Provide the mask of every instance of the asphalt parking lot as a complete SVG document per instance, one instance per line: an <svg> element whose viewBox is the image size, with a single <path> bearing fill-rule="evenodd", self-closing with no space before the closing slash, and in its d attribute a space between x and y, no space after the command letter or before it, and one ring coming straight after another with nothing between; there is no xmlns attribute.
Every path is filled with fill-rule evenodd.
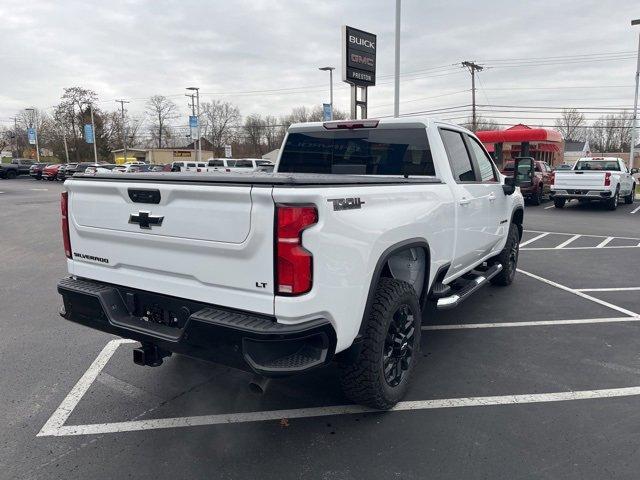
<svg viewBox="0 0 640 480"><path fill-rule="evenodd" d="M345 403L334 369L325 369L306 376L272 382L265 396L256 396L248 390L249 375L176 355L156 369L135 366L131 359L131 344L62 320L57 313L59 301L55 283L66 274L59 227L59 182L38 182L27 178L0 182L0 399L0 478L319 478L323 479L420 478L594 478L637 478L640 470L640 210L640 203L622 205L613 213L597 206L571 204L559 211L548 202L526 209L519 275L510 288L489 287L455 310L444 312L425 311L422 358L409 397L392 412L372 412Z"/></svg>

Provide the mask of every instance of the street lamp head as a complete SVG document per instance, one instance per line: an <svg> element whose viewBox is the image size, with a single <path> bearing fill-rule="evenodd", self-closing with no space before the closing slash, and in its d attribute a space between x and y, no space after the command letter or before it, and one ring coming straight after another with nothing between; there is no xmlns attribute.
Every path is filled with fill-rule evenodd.
<svg viewBox="0 0 640 480"><path fill-rule="evenodd" d="M631 23L632 26L639 25L640 25L640 19L634 19L636 20L632 20Z"/></svg>
<svg viewBox="0 0 640 480"><path fill-rule="evenodd" d="M327 67L320 67L319 70L324 71L330 71L335 70L335 67L329 66L325 66Z"/></svg>
<svg viewBox="0 0 640 480"><path fill-rule="evenodd" d="M32 108L25 108L25 111L33 111L36 109Z"/></svg>
<svg viewBox="0 0 640 480"><path fill-rule="evenodd" d="M186 89L188 90L197 91L199 90L199 87L187 87Z"/></svg>

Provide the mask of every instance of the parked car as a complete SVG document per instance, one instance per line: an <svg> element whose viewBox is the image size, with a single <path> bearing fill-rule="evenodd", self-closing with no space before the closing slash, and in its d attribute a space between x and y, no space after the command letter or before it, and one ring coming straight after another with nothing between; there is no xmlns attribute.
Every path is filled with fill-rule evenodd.
<svg viewBox="0 0 640 480"><path fill-rule="evenodd" d="M50 181L56 180L58 173L59 170L62 166L62 164L51 164L46 166L43 170L42 175L43 179L46 179Z"/></svg>
<svg viewBox="0 0 640 480"><path fill-rule="evenodd" d="M0 163L0 178L9 179L15 178L20 175L29 175L31 166L36 163L34 160L26 159L22 159L14 159L9 163Z"/></svg>
<svg viewBox="0 0 640 480"><path fill-rule="evenodd" d="M422 311L429 304L440 310L454 308L486 284L510 285L515 277L524 215L523 198L516 184L521 178L525 187L533 178L533 162L524 171L515 166L514 177L505 178L498 171L481 142L468 130L450 123L415 117L298 124L289 127L276 170L287 175L226 174L214 175L179 175L147 174L143 189L136 174L104 174L99 184L82 175L67 180L61 201L63 242L70 276L57 283L64 302L61 315L71 321L142 343L132 353L136 365L159 366L173 351L252 371L261 376L295 375L338 361L343 389L351 401L386 410L404 398L420 356ZM95 215L96 198L109 207L109 215ZM479 301L493 302L496 296L488 294Z"/></svg>
<svg viewBox="0 0 640 480"><path fill-rule="evenodd" d="M530 187L521 187L522 195L534 205L540 205L545 196L549 196L552 176L552 169L546 162L532 159L534 162L535 170L534 174L535 178ZM506 161L502 173L509 175L513 173L514 161Z"/></svg>
<svg viewBox="0 0 640 480"><path fill-rule="evenodd" d="M635 196L636 181L622 159L615 157L586 157L578 160L572 170L555 172L555 179L551 188L555 208L563 208L566 202L576 198L583 203L597 201L605 204L611 210L615 210L621 197L628 204L634 203Z"/></svg>
<svg viewBox="0 0 640 480"><path fill-rule="evenodd" d="M554 169L553 167L553 171L557 171L570 170L574 167L573 166L572 164L562 163L564 164L557 165Z"/></svg>
<svg viewBox="0 0 640 480"><path fill-rule="evenodd" d="M58 170L57 176L56 178L61 181L63 181L68 177L72 176L75 171L75 170L78 165L77 163L69 163L67 164L62 164Z"/></svg>
<svg viewBox="0 0 640 480"><path fill-rule="evenodd" d="M37 180L41 180L43 178L42 175L44 168L48 165L44 163L37 163L30 166L29 171L29 175L33 178Z"/></svg>
<svg viewBox="0 0 640 480"><path fill-rule="evenodd" d="M115 164L93 164L95 165L90 165L85 168L84 173L88 174L103 173L110 173L113 169L117 167L117 165Z"/></svg>
<svg viewBox="0 0 640 480"><path fill-rule="evenodd" d="M171 171L175 172L179 172L196 171L197 165L195 161L191 160L187 161L175 161L172 163L172 167Z"/></svg>
<svg viewBox="0 0 640 480"><path fill-rule="evenodd" d="M275 165L271 162L267 160L246 158L236 160L231 169L232 172L245 173L248 171L272 171Z"/></svg>
<svg viewBox="0 0 640 480"><path fill-rule="evenodd" d="M231 168L235 165L236 160L232 159L224 158L210 158L207 162L207 172L231 172Z"/></svg>

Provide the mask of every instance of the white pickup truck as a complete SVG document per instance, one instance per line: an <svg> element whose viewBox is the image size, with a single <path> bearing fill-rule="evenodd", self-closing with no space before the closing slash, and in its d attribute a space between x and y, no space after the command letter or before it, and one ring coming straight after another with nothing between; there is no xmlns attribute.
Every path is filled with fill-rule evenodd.
<svg viewBox="0 0 640 480"><path fill-rule="evenodd" d="M585 157L578 160L571 170L556 170L551 190L551 194L556 208L563 208L567 200L577 199L581 202L599 201L605 203L610 210L615 210L621 197L624 198L625 203L630 204L634 203L636 185L635 180L622 159L614 157Z"/></svg>
<svg viewBox="0 0 640 480"><path fill-rule="evenodd" d="M343 388L350 399L380 409L390 408L404 396L419 356L422 312L427 302L436 303L439 309L453 308L485 284L509 285L515 276L523 219L523 197L516 185L521 179L502 176L477 138L462 127L434 120L413 118L297 124L290 126L274 173L208 175L162 173L77 175L66 181L62 201L62 228L69 275L57 285L64 302L60 315L69 320L141 342L133 354L136 364L156 366L172 351L248 370L266 377L297 374L335 361L340 365ZM531 164L523 183L534 177Z"/></svg>

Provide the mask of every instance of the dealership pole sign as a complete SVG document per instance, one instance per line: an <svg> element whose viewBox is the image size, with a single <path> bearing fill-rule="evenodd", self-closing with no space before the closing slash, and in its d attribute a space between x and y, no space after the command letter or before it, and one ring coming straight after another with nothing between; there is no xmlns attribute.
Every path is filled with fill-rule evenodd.
<svg viewBox="0 0 640 480"><path fill-rule="evenodd" d="M343 28L343 81L358 86L375 86L377 40L376 35L345 25Z"/></svg>
<svg viewBox="0 0 640 480"><path fill-rule="evenodd" d="M360 118L367 118L367 87L375 85L376 69L377 38L375 34L344 25L342 31L343 81L351 85L351 119L358 119L358 109L360 109Z"/></svg>

